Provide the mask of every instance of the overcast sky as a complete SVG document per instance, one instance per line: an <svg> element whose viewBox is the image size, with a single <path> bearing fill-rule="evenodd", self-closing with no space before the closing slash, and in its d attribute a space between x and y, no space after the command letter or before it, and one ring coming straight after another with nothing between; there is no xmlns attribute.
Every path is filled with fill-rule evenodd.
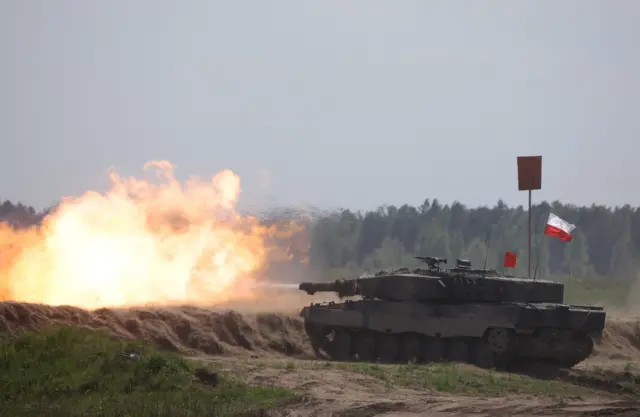
<svg viewBox="0 0 640 417"><path fill-rule="evenodd" d="M210 176L227 167L240 174L245 204L311 204L323 207L372 208L381 204L421 203L426 197L475 205L495 203L500 197L510 204L526 204L526 194L517 190L516 155L543 154L543 190L534 194L534 200L559 199L567 202L640 205L640 167L635 166L640 154L640 0L595 1L329 0L220 1L206 0L0 0L0 196L42 207L62 197L105 187L105 174L111 165L126 175L139 175L145 161L164 158L178 165L178 176Z"/></svg>

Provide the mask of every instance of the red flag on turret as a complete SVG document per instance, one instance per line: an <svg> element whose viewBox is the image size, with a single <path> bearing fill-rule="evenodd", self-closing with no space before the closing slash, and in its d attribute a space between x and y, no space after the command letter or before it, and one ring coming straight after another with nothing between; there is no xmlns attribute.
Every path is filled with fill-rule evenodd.
<svg viewBox="0 0 640 417"><path fill-rule="evenodd" d="M516 266L517 260L517 255L509 251L508 250L505 254L504 263L504 267L509 268L513 268Z"/></svg>

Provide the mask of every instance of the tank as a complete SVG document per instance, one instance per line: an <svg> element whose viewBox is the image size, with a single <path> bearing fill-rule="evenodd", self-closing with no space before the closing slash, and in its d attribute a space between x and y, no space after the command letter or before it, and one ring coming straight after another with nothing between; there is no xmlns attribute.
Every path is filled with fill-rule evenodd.
<svg viewBox="0 0 640 417"><path fill-rule="evenodd" d="M403 268L389 272L381 271L372 277L340 280L327 283L302 282L298 288L312 295L318 292L334 292L341 298L356 297L360 299L337 302L315 303L303 308L300 314L304 321L305 330L316 353L321 357L323 352L335 361L356 360L368 362L433 362L448 361L472 363L485 368L504 367L533 362L569 369L592 355L595 340L601 338L607 313L600 306L564 304L564 284L553 281L523 278L500 274L496 270L474 269L468 260L457 259L454 268L442 268L447 259L431 257L416 257L425 263L424 267L415 269Z"/></svg>

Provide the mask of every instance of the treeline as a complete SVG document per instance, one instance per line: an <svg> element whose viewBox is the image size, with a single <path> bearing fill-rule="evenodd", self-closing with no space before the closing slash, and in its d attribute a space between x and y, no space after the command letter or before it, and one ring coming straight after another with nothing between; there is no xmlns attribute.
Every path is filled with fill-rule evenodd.
<svg viewBox="0 0 640 417"><path fill-rule="evenodd" d="M373 211L357 212L346 210L327 215L317 221L312 232L309 260L311 270L319 272L324 276L366 272L403 265L412 266L420 265L413 255L447 257L450 265L458 258L468 259L476 266L503 270L504 253L509 250L518 254L518 266L509 272L524 276L527 274L527 241L528 211L521 206L510 207L500 200L494 207L469 208L458 202L446 206L428 199L420 206L385 206ZM571 275L583 278L613 277L625 280L636 280L640 247L640 210L627 206L612 208L596 205L588 207L543 202L532 207L533 238L532 243L532 269L541 277L556 275ZM577 226L573 240L569 244L542 234L550 212Z"/></svg>
<svg viewBox="0 0 640 417"><path fill-rule="evenodd" d="M47 212L47 211L39 213L32 207L19 203L15 204L7 200L4 201L0 200L0 221L10 224L17 227L27 227L39 223Z"/></svg>

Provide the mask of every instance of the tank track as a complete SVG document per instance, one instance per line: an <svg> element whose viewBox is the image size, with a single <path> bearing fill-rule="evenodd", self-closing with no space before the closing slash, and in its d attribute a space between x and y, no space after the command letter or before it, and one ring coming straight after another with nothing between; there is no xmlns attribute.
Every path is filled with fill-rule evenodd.
<svg viewBox="0 0 640 417"><path fill-rule="evenodd" d="M317 355L322 358L322 351L331 359L338 361L351 361L393 363L419 363L452 362L470 363L483 368L493 368L506 369L524 364L538 363L557 368L570 368L583 361L592 354L594 347L593 339L589 335L571 330L548 328L539 328L529 334L517 334L512 329L498 328L489 328L481 338L459 337L443 339L412 333L391 334L351 328L321 326L306 322L305 330Z"/></svg>

